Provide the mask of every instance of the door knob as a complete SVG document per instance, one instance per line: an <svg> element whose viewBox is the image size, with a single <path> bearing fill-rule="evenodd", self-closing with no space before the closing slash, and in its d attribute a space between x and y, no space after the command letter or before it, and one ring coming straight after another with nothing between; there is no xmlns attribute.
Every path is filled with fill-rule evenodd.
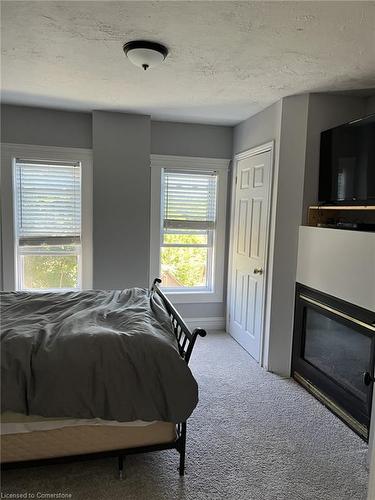
<svg viewBox="0 0 375 500"><path fill-rule="evenodd" d="M263 268L255 268L253 272L255 274L257 274L262 275L263 273Z"/></svg>

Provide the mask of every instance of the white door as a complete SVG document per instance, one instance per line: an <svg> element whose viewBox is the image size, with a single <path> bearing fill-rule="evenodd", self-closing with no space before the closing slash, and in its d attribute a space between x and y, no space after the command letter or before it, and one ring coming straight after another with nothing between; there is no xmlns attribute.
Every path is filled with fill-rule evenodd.
<svg viewBox="0 0 375 500"><path fill-rule="evenodd" d="M251 151L240 155L236 163L237 167L234 203L234 218L232 234L231 279L229 310L229 332L251 355L256 361L260 362L263 327L263 316L265 297L266 265L267 253L269 218L269 207L272 151L268 150L254 155Z"/></svg>

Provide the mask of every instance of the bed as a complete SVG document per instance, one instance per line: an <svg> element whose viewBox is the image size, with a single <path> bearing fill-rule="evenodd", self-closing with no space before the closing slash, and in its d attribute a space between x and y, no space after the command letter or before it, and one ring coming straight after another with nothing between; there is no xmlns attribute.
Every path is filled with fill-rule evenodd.
<svg viewBox="0 0 375 500"><path fill-rule="evenodd" d="M18 332L22 330L22 321L17 324L17 310L23 297L17 301L11 295L7 309L11 317L8 327L4 329L2 341L7 346L7 337L12 342L8 350L11 354L8 358L4 355L2 370L6 375L2 392L11 395L2 401L1 436L1 464L3 469L38 464L112 456L118 456L119 473L122 478L124 456L173 448L180 454L179 473L184 476L187 421L197 402L197 387L188 365L197 337L206 335L205 330L198 328L191 332L182 318L159 287L161 280L155 279L151 290L125 294L95 296L95 300L107 300L103 312L91 296L67 296L65 301L71 300L69 315L61 304L54 304L54 310L61 308L67 328L61 327L59 322L50 322L33 336L26 331L22 350L18 346ZM74 316L74 325L89 325L82 345L76 333L72 349L71 320ZM86 399L86 384L94 385L99 398ZM24 360L30 336L33 337L32 358ZM98 357L106 359L105 352L114 353L108 368L102 360L98 366ZM54 376L42 378L36 385L38 373L42 368ZM22 310L30 310L31 318L36 317L33 308L28 302L22 305ZM133 314L125 322L121 314L128 306ZM78 368L73 369L77 352L82 362ZM125 388L130 385L138 388L136 394ZM109 377L104 394L101 381ZM24 364L21 377L18 364ZM48 365L51 359L54 364L49 372ZM28 364L31 368L32 376L29 381ZM125 354L120 350L127 341ZM148 297L153 311L148 311ZM118 357L122 365L115 365ZM133 368L139 362L141 368ZM133 333L142 330L142 335ZM122 399L127 399L126 404L122 404ZM55 375L63 372L61 378ZM112 339L108 348L108 339ZM121 354L116 356L114 350Z"/></svg>

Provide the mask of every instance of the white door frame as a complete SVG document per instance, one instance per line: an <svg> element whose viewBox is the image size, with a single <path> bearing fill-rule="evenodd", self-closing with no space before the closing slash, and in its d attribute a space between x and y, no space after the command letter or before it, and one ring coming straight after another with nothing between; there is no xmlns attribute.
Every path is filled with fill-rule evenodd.
<svg viewBox="0 0 375 500"><path fill-rule="evenodd" d="M260 344L260 359L259 363L262 368L265 363L264 357L265 347L264 343L265 335L264 329L268 294L268 289L270 285L269 266L269 255L270 251L269 246L270 236L271 216L273 192L274 168L274 140L237 154L234 156L234 160L232 165L231 180L231 194L230 217L230 237L229 246L228 269L227 294L226 315L226 330L229 334L229 314L231 302L232 288L233 245L234 237L234 223L236 200L236 181L238 161L270 151L271 155L269 182L269 200L267 210L267 217L266 248L264 265L266 280L264 285L262 315L262 322Z"/></svg>

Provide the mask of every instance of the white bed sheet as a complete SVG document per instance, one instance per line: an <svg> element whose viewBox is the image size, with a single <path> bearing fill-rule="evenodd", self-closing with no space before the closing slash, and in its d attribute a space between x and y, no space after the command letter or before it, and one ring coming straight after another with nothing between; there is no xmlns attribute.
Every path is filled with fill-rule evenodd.
<svg viewBox="0 0 375 500"><path fill-rule="evenodd" d="M5 412L1 414L0 435L24 433L39 431L43 431L75 426L85 426L98 425L96 426L136 427L147 426L155 423L155 421L147 422L139 420L128 422L120 422L112 420L104 420L99 418L89 419L54 418L49 418L33 415L29 416L13 412Z"/></svg>

